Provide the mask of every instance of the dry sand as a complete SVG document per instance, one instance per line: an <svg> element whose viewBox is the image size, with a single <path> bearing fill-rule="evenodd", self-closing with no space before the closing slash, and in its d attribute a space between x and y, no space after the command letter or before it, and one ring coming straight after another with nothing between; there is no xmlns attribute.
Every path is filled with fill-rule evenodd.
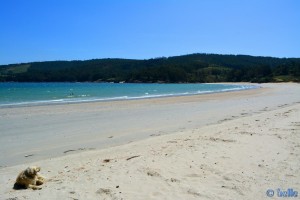
<svg viewBox="0 0 300 200"><path fill-rule="evenodd" d="M123 102L111 102L75 105L51 106L0 109L1 119L1 144L0 195L1 199L268 199L266 193L268 189L294 190L300 192L300 84L285 83L287 84L262 84L263 88L255 90L217 94ZM31 165L41 166L41 173L50 179L40 191L24 190L12 190L13 185L18 172Z"/></svg>

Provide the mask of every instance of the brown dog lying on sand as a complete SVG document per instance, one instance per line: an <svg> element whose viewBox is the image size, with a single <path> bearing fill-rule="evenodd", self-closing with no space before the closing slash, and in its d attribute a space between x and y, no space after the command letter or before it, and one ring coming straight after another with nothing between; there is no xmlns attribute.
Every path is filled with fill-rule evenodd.
<svg viewBox="0 0 300 200"><path fill-rule="evenodd" d="M20 173L17 178L14 187L16 189L25 189L30 188L35 190L39 189L39 190L43 188L39 187L41 185L45 182L45 178L38 174L41 168L40 167L32 166L33 167L29 167L25 170L21 172Z"/></svg>

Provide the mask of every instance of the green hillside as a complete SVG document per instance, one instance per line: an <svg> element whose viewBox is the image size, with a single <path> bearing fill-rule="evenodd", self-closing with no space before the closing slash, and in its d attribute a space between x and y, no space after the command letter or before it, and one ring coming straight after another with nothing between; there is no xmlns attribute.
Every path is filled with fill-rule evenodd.
<svg viewBox="0 0 300 200"><path fill-rule="evenodd" d="M263 57L240 55L197 54L192 54L183 56L165 57L145 60L123 59L97 59L82 61L52 61L25 63L0 66L0 81L37 82L83 82L87 81L94 82L130 82L134 83L139 82L151 83L158 82L172 83L185 82L238 82L242 81L253 82L274 82L289 81L300 82L300 58L285 58Z"/></svg>

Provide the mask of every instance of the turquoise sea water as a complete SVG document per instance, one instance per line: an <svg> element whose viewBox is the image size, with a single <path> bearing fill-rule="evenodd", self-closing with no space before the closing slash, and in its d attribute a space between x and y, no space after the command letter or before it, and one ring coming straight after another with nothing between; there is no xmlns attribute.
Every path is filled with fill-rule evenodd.
<svg viewBox="0 0 300 200"><path fill-rule="evenodd" d="M162 97L188 95L192 95L210 93L232 91L239 90L252 89L258 87L251 85L241 85L219 84L131 84L123 83L125 84L103 83L0 83L0 107L15 106L25 106L45 104L56 104L69 103L86 102L101 101L124 100Z"/></svg>

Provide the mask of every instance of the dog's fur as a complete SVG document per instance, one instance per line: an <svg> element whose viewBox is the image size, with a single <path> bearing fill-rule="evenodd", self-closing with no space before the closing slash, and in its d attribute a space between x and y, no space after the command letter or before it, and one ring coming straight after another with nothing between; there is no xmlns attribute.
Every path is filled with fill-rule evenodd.
<svg viewBox="0 0 300 200"><path fill-rule="evenodd" d="M25 189L30 188L35 190L40 189L38 190L43 189L39 186L41 185L45 182L45 178L38 174L38 173L41 169L40 167L32 166L33 167L29 167L25 170L21 172L20 173L17 178L16 181L14 188L17 189L23 188Z"/></svg>

